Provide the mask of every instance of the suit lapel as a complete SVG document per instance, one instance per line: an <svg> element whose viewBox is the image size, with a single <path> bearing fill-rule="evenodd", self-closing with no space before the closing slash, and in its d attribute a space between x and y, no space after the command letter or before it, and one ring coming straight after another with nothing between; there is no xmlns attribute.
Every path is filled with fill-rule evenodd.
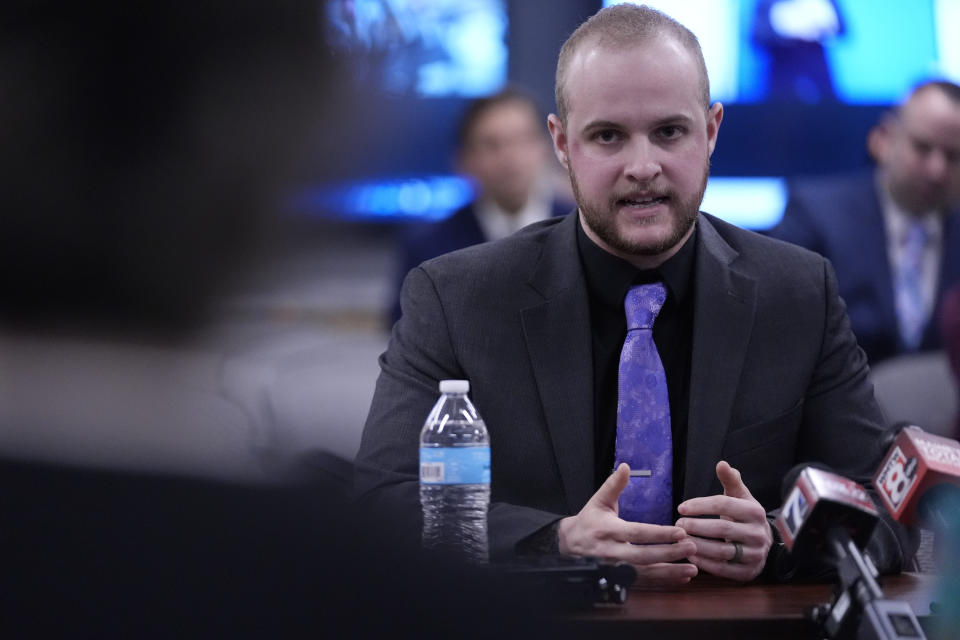
<svg viewBox="0 0 960 640"><path fill-rule="evenodd" d="M705 216L699 218L698 249L695 271L695 291L689 410L685 475L684 498L709 494L711 486L716 480L715 463L719 461L723 443L729 426L733 403L754 321L756 300L756 282L730 267L739 254L724 241Z"/></svg>
<svg viewBox="0 0 960 640"><path fill-rule="evenodd" d="M859 252L855 259L869 266L861 277L866 286L874 288L879 305L879 312L884 316L880 326L893 327L896 335L899 324L895 302L894 275L890 263L888 248L888 240L882 205L879 196L875 177L872 173L869 178L869 201L866 207L852 203L846 214L854 217L858 211L863 213L859 218L851 221L851 227L846 231L853 237L860 237ZM898 342L898 338L894 337L894 343Z"/></svg>
<svg viewBox="0 0 960 640"><path fill-rule="evenodd" d="M544 300L521 311L524 335L548 429L571 513L576 513L594 492L594 419L592 349L588 294L576 245L576 213L557 225L545 244L543 253L529 284Z"/></svg>

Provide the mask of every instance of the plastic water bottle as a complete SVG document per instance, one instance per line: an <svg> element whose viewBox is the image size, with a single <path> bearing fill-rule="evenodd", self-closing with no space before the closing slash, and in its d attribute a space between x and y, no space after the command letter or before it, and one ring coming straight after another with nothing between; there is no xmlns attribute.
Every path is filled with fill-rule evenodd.
<svg viewBox="0 0 960 640"><path fill-rule="evenodd" d="M423 544L425 548L439 551L472 563L486 563L488 559L487 519L490 493L490 449L487 428L468 397L469 380L444 380L439 383L440 397L427 418L420 435L420 497L423 513Z"/></svg>

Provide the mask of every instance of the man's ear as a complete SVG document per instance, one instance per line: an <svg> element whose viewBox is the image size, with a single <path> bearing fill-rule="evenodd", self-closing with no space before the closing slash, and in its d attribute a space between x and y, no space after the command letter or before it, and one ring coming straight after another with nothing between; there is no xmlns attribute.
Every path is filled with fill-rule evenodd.
<svg viewBox="0 0 960 640"><path fill-rule="evenodd" d="M867 138L867 150L871 158L878 164L884 164L893 130L897 125L895 113L887 112L882 116L880 120L869 132Z"/></svg>
<svg viewBox="0 0 960 640"><path fill-rule="evenodd" d="M719 129L723 118L723 105L719 102L715 102L710 108L707 113L707 133L708 155L712 155L717 142Z"/></svg>
<svg viewBox="0 0 960 640"><path fill-rule="evenodd" d="M569 169L568 142L564 127L558 116L554 114L550 114L547 119L548 129L553 143L553 147L556 157L563 167Z"/></svg>

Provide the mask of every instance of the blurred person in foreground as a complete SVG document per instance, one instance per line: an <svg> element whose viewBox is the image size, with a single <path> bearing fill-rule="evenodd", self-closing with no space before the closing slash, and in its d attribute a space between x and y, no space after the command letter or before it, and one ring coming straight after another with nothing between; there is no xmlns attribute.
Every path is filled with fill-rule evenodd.
<svg viewBox="0 0 960 640"><path fill-rule="evenodd" d="M950 82L932 81L917 86L902 105L886 115L868 136L868 150L877 163L874 171L795 181L792 186L783 219L769 235L808 248L828 258L836 271L841 296L846 303L853 331L872 365L896 355L939 349L941 344L936 320L944 291L960 281L960 157L960 86Z"/></svg>
<svg viewBox="0 0 960 640"><path fill-rule="evenodd" d="M329 98L334 79L321 38L316 1L284 0L269 3L156 1L82 4L52 1L5 3L0 11L0 138L0 180L5 198L0 233L0 624L6 637L286 637L348 630L353 638L419 631L462 629L463 606L441 595L421 600L422 589L455 579L443 567L392 553L385 540L366 545L346 500L350 464L319 452L283 462L266 458L242 411L222 395L216 384L216 362L203 338L219 297L262 249L281 195L301 178L298 151L318 140L316 125L342 121ZM480 596L486 579L473 576L451 595L470 602L506 598L503 587ZM467 635L489 632L482 622L473 621Z"/></svg>
<svg viewBox="0 0 960 640"><path fill-rule="evenodd" d="M443 379L470 379L471 395L490 432L492 489L489 523L491 559L507 560L519 554L558 553L626 561L637 567L641 584L680 585L702 571L738 581L823 575L821 562L791 564L770 524L781 503L781 481L792 465L817 461L867 485L882 456L883 419L867 378L867 362L851 331L829 262L812 252L740 229L699 211L724 109L710 102L706 65L694 34L667 16L651 8L622 4L601 10L578 28L562 47L557 68L557 112L547 119L556 155L569 172L578 206L572 214L528 226L508 238L440 256L409 272L402 291L404 314L393 328L355 465L358 498L371 507L404 504L390 521L396 535L417 536L421 517L417 498L418 435ZM916 535L885 518L868 546L880 570L893 573L908 565L916 546Z"/></svg>
<svg viewBox="0 0 960 640"><path fill-rule="evenodd" d="M532 97L514 87L491 96L475 100L468 106L459 123L457 138L457 169L473 181L476 192L476 199L440 222L414 224L402 232L399 242L399 255L390 320L391 325L401 314L399 294L403 279L410 270L426 260L457 249L505 237L529 224L567 213L572 202L560 196L552 180L552 162L549 156L549 143L543 131L540 110Z"/></svg>
<svg viewBox="0 0 960 640"><path fill-rule="evenodd" d="M328 72L321 55L318 27L297 22L316 18L301 0L284 0L264 18L253 5L218 2L200 7L155 2L142 9L98 2L88 10L57 2L14 2L3 10L4 42L0 70L5 97L0 106L4 214L0 220L0 372L0 452L63 463L256 480L265 477L257 439L241 415L204 376L217 367L202 341L220 298L262 259L274 231L275 202L297 179L297 163L320 112L319 86Z"/></svg>

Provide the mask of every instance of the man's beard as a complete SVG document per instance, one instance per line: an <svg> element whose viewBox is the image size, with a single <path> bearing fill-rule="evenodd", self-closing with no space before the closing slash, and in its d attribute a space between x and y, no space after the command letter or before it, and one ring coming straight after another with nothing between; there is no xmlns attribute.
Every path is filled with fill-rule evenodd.
<svg viewBox="0 0 960 640"><path fill-rule="evenodd" d="M618 202L630 194L616 194L610 198L605 211L601 211L588 205L582 195L573 170L568 165L568 172L576 201L584 220L591 230L609 247L629 255L642 256L656 256L665 252L679 243L689 231L696 221L706 188L709 171L709 158L705 164L701 186L696 194L686 200L680 199L674 190L657 190L658 196L667 198L667 205L676 215L671 217L671 232L661 240L653 241L634 241L619 234L616 226Z"/></svg>

